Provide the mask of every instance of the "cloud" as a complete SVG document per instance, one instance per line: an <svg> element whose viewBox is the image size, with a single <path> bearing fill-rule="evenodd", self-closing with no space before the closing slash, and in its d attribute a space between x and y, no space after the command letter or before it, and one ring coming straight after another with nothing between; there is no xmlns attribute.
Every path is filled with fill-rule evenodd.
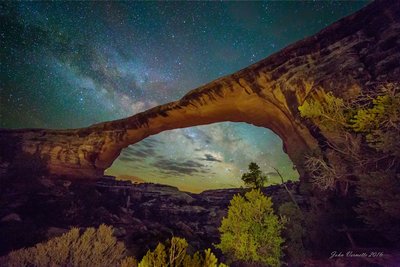
<svg viewBox="0 0 400 267"><path fill-rule="evenodd" d="M130 105L130 109L133 114L137 114L137 113L145 111L149 109L158 105L159 104L155 101L139 101L133 102L132 100L132 102Z"/></svg>
<svg viewBox="0 0 400 267"><path fill-rule="evenodd" d="M247 150L245 146L243 146L243 139L238 132L236 128L234 128L232 124L222 123L218 123L220 124L215 124L208 126L205 130L208 132L203 134L207 135L213 144L218 144L226 150L236 153L239 150L245 149Z"/></svg>
<svg viewBox="0 0 400 267"><path fill-rule="evenodd" d="M193 142L194 141L196 140L190 135L186 133L182 133L182 136Z"/></svg>
<svg viewBox="0 0 400 267"><path fill-rule="evenodd" d="M145 110L145 102L143 101L139 101L131 103L131 109L134 114L141 112Z"/></svg>
<svg viewBox="0 0 400 267"><path fill-rule="evenodd" d="M143 149L139 149L135 150L135 151L134 155L138 157L144 158L151 157L155 156L157 154L154 149L150 148L141 148Z"/></svg>
<svg viewBox="0 0 400 267"><path fill-rule="evenodd" d="M132 157L121 155L123 156L118 157L118 160L125 162L132 162L136 161L136 159Z"/></svg>
<svg viewBox="0 0 400 267"><path fill-rule="evenodd" d="M211 154L204 154L204 158L200 158L200 160L214 162L221 162L223 161L219 159Z"/></svg>
<svg viewBox="0 0 400 267"><path fill-rule="evenodd" d="M205 173L206 169L203 168L206 167L206 166L198 162L196 162L192 160L188 160L180 162L167 159L161 159L156 161L153 165L155 167L159 169L163 172L168 174L179 175L191 175L197 173Z"/></svg>
<svg viewBox="0 0 400 267"><path fill-rule="evenodd" d="M153 148L158 145L163 144L163 142L159 140L152 138L148 138L144 140L143 140L139 143L138 144L138 145L143 146L149 148Z"/></svg>
<svg viewBox="0 0 400 267"><path fill-rule="evenodd" d="M127 161L130 159L135 160L149 158L157 157L158 155L157 151L155 150L155 146L161 142L157 141L151 140L145 142L141 142L140 144L134 146L130 146L126 148L122 151L122 155L118 158L123 161Z"/></svg>

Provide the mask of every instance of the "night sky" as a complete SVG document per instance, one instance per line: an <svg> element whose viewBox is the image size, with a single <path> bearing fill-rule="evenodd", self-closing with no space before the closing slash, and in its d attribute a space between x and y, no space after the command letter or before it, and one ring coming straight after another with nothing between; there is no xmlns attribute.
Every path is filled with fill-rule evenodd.
<svg viewBox="0 0 400 267"><path fill-rule="evenodd" d="M360 9L368 3L364 1L338 2L285 2L107 2L0 2L0 76L0 128L76 128L129 116L152 107L179 99L190 90L217 78L234 72L266 57L292 43L315 33L339 19ZM287 155L283 152L281 139L267 129L241 123L223 123L170 131L149 138L124 150L119 158L106 173L116 175L135 176L146 181L175 185L184 190L199 191L206 189L241 186L241 173L251 161L257 162L267 174L273 172L272 166L278 168L287 179L297 179L298 175ZM271 182L276 180L275 175L270 174Z"/></svg>

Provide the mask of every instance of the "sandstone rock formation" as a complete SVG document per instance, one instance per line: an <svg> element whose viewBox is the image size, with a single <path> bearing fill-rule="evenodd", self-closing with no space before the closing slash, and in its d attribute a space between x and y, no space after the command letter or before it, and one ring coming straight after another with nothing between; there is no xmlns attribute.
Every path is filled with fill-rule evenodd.
<svg viewBox="0 0 400 267"><path fill-rule="evenodd" d="M124 119L97 124L84 129L64 130L27 129L23 130L0 130L0 173L20 168L22 162L32 162L28 167L34 169L39 166L51 174L81 177L98 177L103 175L103 171L110 166L124 147L166 130L225 121L244 122L271 129L283 139L284 149L302 174L303 153L318 148L318 143L323 137L310 125L306 125L299 116L298 107L317 88L321 87L328 91L333 91L335 95L343 97L355 94L379 81L400 81L400 2L395 0L373 2L358 12L335 23L315 35L298 42L278 52L259 62L233 74L219 79L191 91L180 100L153 108L149 110Z"/></svg>
<svg viewBox="0 0 400 267"><path fill-rule="evenodd" d="M46 239L46 237L59 235L68 230L71 226L80 227L97 226L102 223L113 226L117 230L116 234L136 256L142 257L149 248L154 248L158 242L171 238L172 235L186 238L196 250L208 248L219 241L219 234L218 230L222 217L226 216L228 204L234 195L244 190L236 189L208 190L200 194L195 194L179 191L176 187L154 184L133 184L128 181L122 181L114 180L109 177L97 180L92 183L72 182L68 188L64 185L64 181L58 180L50 184L42 180L33 193L25 190L20 187L15 187L0 195L1 206L0 215L0 257L11 250L33 245ZM289 198L283 186L277 185L262 189L265 193L273 198L275 205L288 201ZM299 195L299 183L288 183L287 186L291 189L297 200L301 204L305 203L305 199Z"/></svg>

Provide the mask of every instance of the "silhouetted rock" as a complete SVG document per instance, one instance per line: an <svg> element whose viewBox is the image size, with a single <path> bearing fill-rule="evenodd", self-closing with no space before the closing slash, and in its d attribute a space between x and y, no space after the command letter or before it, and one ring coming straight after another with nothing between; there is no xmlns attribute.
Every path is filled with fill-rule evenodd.
<svg viewBox="0 0 400 267"><path fill-rule="evenodd" d="M21 221L21 219L19 215L15 213L10 213L12 214L9 214L5 216L0 220L3 222L5 222L18 221L16 222Z"/></svg>
<svg viewBox="0 0 400 267"><path fill-rule="evenodd" d="M226 215L228 205L234 194L243 193L245 189L233 189L209 190L199 194L194 194L180 191L175 187L156 184L132 184L128 181L117 181L109 177L104 179L100 179L95 183L88 183L70 182L66 180L54 180L50 188L48 182L40 188L34 191L21 191L16 187L12 193L1 195L0 203L7 203L0 208L0 237L2 241L0 255L13 249L32 244L31 240L40 241L63 233L71 227L82 227L95 226L103 223L114 226L118 237L126 242L129 249L137 255L143 255L149 248L153 248L158 243L174 236L178 236L186 238L194 249L201 249L209 247L218 242L219 235L218 228L222 219ZM272 196L275 202L286 201L290 200L282 186L274 186L264 189L265 193ZM25 223L30 223L31 231L27 232L25 228ZM15 232L24 232L24 238L14 235ZM297 188L297 183L292 185Z"/></svg>
<svg viewBox="0 0 400 267"><path fill-rule="evenodd" d="M118 181L109 178L93 183L72 182L66 189L67 180L53 180L53 187L43 186L33 191L28 191L24 188L14 188L12 192L0 195L0 219L0 252L0 257L13 249L35 245L37 243L62 234L72 227L88 227L97 226L103 223L113 226L118 239L124 241L130 252L138 258L142 257L148 249L154 249L158 242L163 242L173 236L183 237L188 240L191 251L208 248L219 242L219 227L222 219L227 213L227 209L230 201L235 194L244 194L247 189L231 189L209 190L196 194L179 191L176 187L156 184L132 184L126 181ZM384 250L385 257L371 260L365 259L341 259L335 260L321 259L308 259L309 266L335 266L336 262L345 266L389 266L400 258L393 250ZM265 194L271 196L276 208L282 203L290 201L288 194L281 184L267 187L262 190ZM306 208L308 204L307 199L300 194L300 182L288 182L287 186L302 208ZM253 266L238 262L235 266ZM217 256L223 256L216 251Z"/></svg>

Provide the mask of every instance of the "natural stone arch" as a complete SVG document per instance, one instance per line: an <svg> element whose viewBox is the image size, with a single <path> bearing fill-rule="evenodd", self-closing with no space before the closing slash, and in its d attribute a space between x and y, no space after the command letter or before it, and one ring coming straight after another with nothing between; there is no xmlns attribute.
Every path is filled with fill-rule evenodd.
<svg viewBox="0 0 400 267"><path fill-rule="evenodd" d="M149 136L154 135L166 130L188 127L226 121L237 122L244 122L270 129L280 136L291 159L295 162L304 152L316 146L313 139L309 135L308 130L295 121L293 116L275 99L262 98L243 82L242 85L235 81L222 79L191 92L179 101L154 108L126 119L94 126L100 132L104 131L109 133L105 138L105 142L95 163L97 168L107 168L119 154L121 149L131 144L136 143ZM124 129L116 134L113 129Z"/></svg>
<svg viewBox="0 0 400 267"><path fill-rule="evenodd" d="M95 125L88 128L69 131L51 131L39 130L31 132L20 132L23 136L23 151L33 154L37 152L38 146L41 154L47 154L51 156L47 164L51 173L70 176L97 177L102 175L104 170L112 165L113 161L117 158L123 148L166 130L188 127L226 121L237 122L244 122L268 128L275 132L282 139L287 152L294 163L298 163L304 151L315 148L316 144L306 128L296 121L287 108L271 94L269 98L258 94L244 81L239 82L228 78L223 78L191 92L178 101L157 107L125 119Z"/></svg>
<svg viewBox="0 0 400 267"><path fill-rule="evenodd" d="M67 131L57 131L39 130L18 132L22 135L22 150L31 154L39 153L49 155L48 168L51 173L61 175L91 177L98 177L102 175L104 170L109 167L118 156L123 148L140 141L149 136L168 130L226 121L237 122L244 122L271 129L283 140L285 150L295 164L299 164L304 152L316 147L316 142L305 127L297 120L288 107L282 92L280 88L272 89L265 75L258 77L235 74L218 80L192 91L178 101L159 106L125 119L98 124L87 128ZM242 72L247 75L247 70Z"/></svg>
<svg viewBox="0 0 400 267"><path fill-rule="evenodd" d="M342 97L346 97L356 94L373 83L383 81L400 81L400 16L400 1L388 1L376 1L358 12L333 24L319 33L296 43L265 59L240 71L212 82L190 92L178 101L156 107L128 118L99 124L87 128L71 130L0 130L0 171L4 172L13 166L17 168L19 162L29 154L36 160L42 160L51 174L81 177L100 177L118 156L122 148L155 134L166 130L225 121L244 122L272 129L283 141L285 150L302 175L305 152L320 148L318 144L324 139L312 125L306 125L299 116L298 107L318 87Z"/></svg>
<svg viewBox="0 0 400 267"><path fill-rule="evenodd" d="M263 127L258 127L247 123L235 122L223 122L180 129L169 130L147 138L123 149L120 154L110 167L105 170L105 175L114 176L121 180L129 180L136 183L150 182L175 186L184 191L193 192L202 192L203 190L239 187L243 185L241 178L242 173L247 171L250 162L256 162L268 176L268 183L272 184L282 181L273 169L277 168L286 180L299 180L299 174L293 163L283 149L282 139L270 130Z"/></svg>

